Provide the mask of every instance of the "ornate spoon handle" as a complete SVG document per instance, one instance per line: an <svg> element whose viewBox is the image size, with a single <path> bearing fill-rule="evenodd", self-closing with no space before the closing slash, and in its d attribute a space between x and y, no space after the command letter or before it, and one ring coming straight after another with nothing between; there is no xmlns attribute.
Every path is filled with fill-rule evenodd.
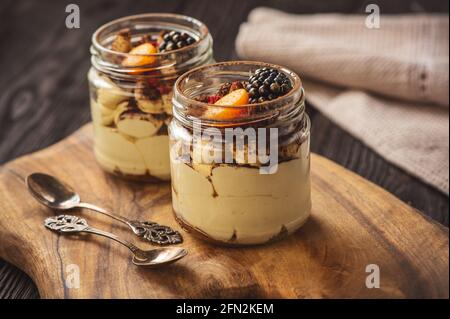
<svg viewBox="0 0 450 319"><path fill-rule="evenodd" d="M104 209L89 203L80 203L76 206L93 210L110 217L129 226L131 229L137 236L145 239L152 243L163 245L178 244L183 242L182 236L179 232L174 230L168 226L160 225L154 222L145 222L134 220L130 220L122 216L113 214L109 212Z"/></svg>
<svg viewBox="0 0 450 319"><path fill-rule="evenodd" d="M62 233L79 233L83 232L90 233L102 236L113 240L123 245L135 253L141 250L135 246L135 245L111 233L94 228L90 227L85 219L80 218L76 216L66 215L59 215L59 216L47 218L44 223L46 227L54 231Z"/></svg>

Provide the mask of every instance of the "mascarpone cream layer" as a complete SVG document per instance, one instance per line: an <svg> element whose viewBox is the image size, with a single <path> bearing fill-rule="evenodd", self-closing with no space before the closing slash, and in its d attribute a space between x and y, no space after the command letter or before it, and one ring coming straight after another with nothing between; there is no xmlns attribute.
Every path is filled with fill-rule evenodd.
<svg viewBox="0 0 450 319"><path fill-rule="evenodd" d="M291 233L301 226L309 216L311 208L310 187L310 175L309 142L305 141L300 147L297 158L279 164L277 173L268 175L261 175L258 168L222 164L211 169L200 168L204 165L194 165L195 169L190 165L172 160L171 164L172 178L172 197L174 212L185 223L197 229L214 240L236 244L254 244L267 242L278 235L286 232Z"/></svg>
<svg viewBox="0 0 450 319"><path fill-rule="evenodd" d="M94 129L94 147L95 155L98 161L103 168L110 172L120 172L124 174L136 176L149 175L164 180L170 180L169 139L167 135L154 135L163 123L153 120L148 120L144 117L135 115L116 117L116 126L105 126L104 121L101 120L104 115L104 110L96 101L91 101L92 114Z"/></svg>

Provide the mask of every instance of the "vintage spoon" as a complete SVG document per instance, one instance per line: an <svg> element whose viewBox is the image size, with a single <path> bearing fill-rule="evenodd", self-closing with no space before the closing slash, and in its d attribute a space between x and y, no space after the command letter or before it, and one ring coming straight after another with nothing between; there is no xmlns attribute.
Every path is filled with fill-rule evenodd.
<svg viewBox="0 0 450 319"><path fill-rule="evenodd" d="M46 227L54 231L65 234L70 233L79 233L84 232L98 235L109 238L124 245L132 251L133 255L132 261L135 265L140 266L155 267L174 262L182 258L187 255L187 251L182 248L161 248L149 250L141 250L133 244L120 238L114 234L90 227L87 223L86 220L75 216L65 215L59 215L59 216L47 218L44 223Z"/></svg>
<svg viewBox="0 0 450 319"><path fill-rule="evenodd" d="M183 241L181 234L167 226L162 225L152 222L145 222L134 220L130 220L122 216L116 215L109 212L104 209L88 203L81 202L80 196L69 186L63 183L54 177L43 173L34 173L26 177L26 184L31 194L41 203L53 209L62 210L67 210L75 208L85 208L96 211L112 218L129 226L134 233L139 237L143 238L153 243L161 245L177 244Z"/></svg>

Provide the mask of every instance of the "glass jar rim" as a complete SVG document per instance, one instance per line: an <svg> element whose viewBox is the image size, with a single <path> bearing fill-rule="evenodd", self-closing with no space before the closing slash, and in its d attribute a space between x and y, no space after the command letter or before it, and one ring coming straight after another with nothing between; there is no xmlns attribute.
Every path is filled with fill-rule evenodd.
<svg viewBox="0 0 450 319"><path fill-rule="evenodd" d="M278 110L274 105L284 105L293 104L304 105L305 96L302 82L300 76L290 69L280 65L257 61L239 60L237 61L233 61L221 62L198 67L190 70L181 75L176 81L173 89L174 93L172 99L174 107L174 116L176 113L177 105L179 104L206 109L223 110L231 109L236 110L247 110L251 108L255 110L259 109L264 110L270 110L272 105L274 111ZM217 69L228 67L242 65L253 66L255 70L259 68L271 68L279 70L288 75L292 82L292 89L286 94L275 99L258 103L248 104L239 106L225 105L216 105L196 100L184 94L182 87L189 77L197 73L200 73L208 69L218 68ZM291 100L291 104L287 102ZM240 122L238 118L236 122Z"/></svg>
<svg viewBox="0 0 450 319"><path fill-rule="evenodd" d="M92 44L94 48L101 52L120 57L139 56L150 56L161 57L188 51L200 45L204 41L208 39L209 31L206 25L202 22L189 16L170 13L146 13L142 14L132 15L119 18L106 23L96 29L91 38ZM151 18L172 19L182 21L190 22L198 28L199 34L199 39L194 43L184 47L166 52L161 52L150 54L134 54L119 52L108 48L100 43L99 38L102 33L103 32L114 25L129 21L142 19Z"/></svg>

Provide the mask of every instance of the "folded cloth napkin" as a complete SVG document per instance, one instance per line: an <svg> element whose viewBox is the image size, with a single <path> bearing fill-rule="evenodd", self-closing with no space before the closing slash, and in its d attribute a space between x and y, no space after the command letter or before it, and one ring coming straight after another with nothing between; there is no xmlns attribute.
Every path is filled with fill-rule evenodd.
<svg viewBox="0 0 450 319"><path fill-rule="evenodd" d="M386 159L448 195L449 187L449 15L381 15L380 29L371 29L366 27L364 15L319 14L315 15L294 15L267 8L257 8L250 13L248 21L241 26L236 42L236 49L240 58L283 64L298 72L303 78L307 99L325 115L366 144Z"/></svg>

